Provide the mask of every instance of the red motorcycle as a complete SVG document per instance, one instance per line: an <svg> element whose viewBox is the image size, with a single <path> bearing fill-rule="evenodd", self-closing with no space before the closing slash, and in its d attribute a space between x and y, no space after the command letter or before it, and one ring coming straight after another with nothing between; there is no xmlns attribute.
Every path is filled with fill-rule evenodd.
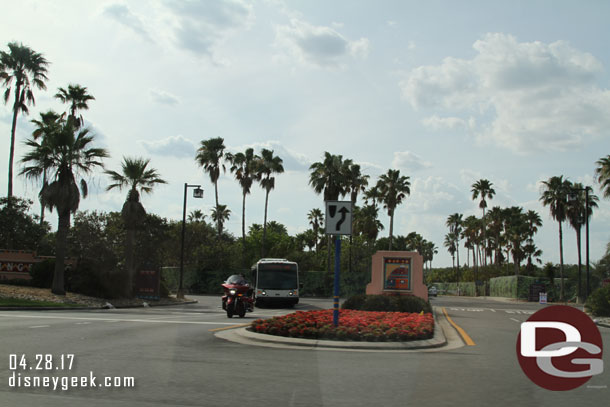
<svg viewBox="0 0 610 407"><path fill-rule="evenodd" d="M241 318L245 317L246 312L252 312L254 307L254 301L252 297L253 290L243 276L239 275L231 275L222 285L225 294L222 298L222 307L227 313L228 318L232 318L236 313Z"/></svg>

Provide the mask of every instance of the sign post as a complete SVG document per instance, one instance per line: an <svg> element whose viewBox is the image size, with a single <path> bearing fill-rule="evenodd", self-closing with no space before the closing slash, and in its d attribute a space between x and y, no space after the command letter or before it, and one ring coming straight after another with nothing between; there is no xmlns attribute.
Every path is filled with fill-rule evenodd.
<svg viewBox="0 0 610 407"><path fill-rule="evenodd" d="M326 234L335 236L335 264L334 285L333 308L333 325L337 328L339 321L339 309L340 287L340 266L341 244L341 235L351 235L352 231L352 205L351 201L326 201Z"/></svg>

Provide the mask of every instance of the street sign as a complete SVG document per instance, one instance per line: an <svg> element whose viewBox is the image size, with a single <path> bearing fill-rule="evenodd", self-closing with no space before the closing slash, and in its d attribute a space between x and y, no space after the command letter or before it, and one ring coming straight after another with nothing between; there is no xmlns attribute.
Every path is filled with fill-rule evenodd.
<svg viewBox="0 0 610 407"><path fill-rule="evenodd" d="M351 201L326 201L326 234L333 235L352 235L352 205Z"/></svg>
<svg viewBox="0 0 610 407"><path fill-rule="evenodd" d="M542 304L547 304L547 293L543 292L542 292L540 293L539 294L539 303Z"/></svg>

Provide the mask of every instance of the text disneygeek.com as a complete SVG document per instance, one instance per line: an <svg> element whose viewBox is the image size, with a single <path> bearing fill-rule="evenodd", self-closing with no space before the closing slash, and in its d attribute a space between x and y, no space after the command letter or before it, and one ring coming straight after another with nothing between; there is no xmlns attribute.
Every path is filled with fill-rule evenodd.
<svg viewBox="0 0 610 407"><path fill-rule="evenodd" d="M72 370L75 358L73 354L52 355L50 354L37 354L31 357L25 355L11 354L9 357L9 369L12 373L9 375L8 382L9 388L44 388L55 391L66 391L73 388L131 388L135 387L135 378L127 376L108 376L98 377L91 371L85 376L68 375L56 376L47 376L43 373L48 373ZM37 374L33 375L25 373L30 371Z"/></svg>

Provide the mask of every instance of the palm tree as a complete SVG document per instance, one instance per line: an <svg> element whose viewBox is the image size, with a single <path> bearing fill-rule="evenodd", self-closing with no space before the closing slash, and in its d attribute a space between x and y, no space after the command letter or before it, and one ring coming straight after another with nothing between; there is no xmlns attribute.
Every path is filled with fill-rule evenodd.
<svg viewBox="0 0 610 407"><path fill-rule="evenodd" d="M378 219L378 213L379 209L373 205L365 205L362 207L355 207L354 211L353 226L353 233L356 235L363 235L367 241L371 246L377 238L379 231L383 230L383 224Z"/></svg>
<svg viewBox="0 0 610 407"><path fill-rule="evenodd" d="M229 220L231 211L227 207L226 205L219 205L212 209L211 216L212 220L216 222L219 226L219 238L222 233L224 223Z"/></svg>
<svg viewBox="0 0 610 407"><path fill-rule="evenodd" d="M6 88L4 95L4 103L7 104L12 90L14 94L13 112L9 158L8 189L8 200L7 205L10 205L10 199L13 194L13 170L15 139L17 117L20 112L26 115L29 113L28 104L35 105L35 100L33 92L33 87L43 90L46 89L47 71L48 62L43 55L22 44L12 42L8 44L9 51L0 51L0 78ZM11 87L14 80L14 88Z"/></svg>
<svg viewBox="0 0 610 407"><path fill-rule="evenodd" d="M352 208L355 208L358 195L361 192L365 192L368 185L369 176L361 174L360 165L351 163L351 160L346 160L344 168L344 173L347 189L350 193ZM352 272L352 253L353 235L350 233L349 260L349 272Z"/></svg>
<svg viewBox="0 0 610 407"><path fill-rule="evenodd" d="M567 202L567 197L571 186L571 182L563 179L563 176L555 176L550 178L546 181L542 181L542 192L540 200L544 206L549 206L551 216L558 222L559 228L560 267L560 276L561 280L560 291L560 301L564 301L564 284L563 261L563 241L562 223L566 220Z"/></svg>
<svg viewBox="0 0 610 407"><path fill-rule="evenodd" d="M128 194L121 213L125 224L126 232L126 244L125 248L126 268L128 278L127 281L126 294L130 296L133 294L133 288L135 277L134 251L135 243L135 235L136 231L144 221L146 214L144 207L140 202L140 193L151 193L156 184L166 184L167 182L160 177L156 170L148 167L150 159L123 157L123 161L121 165L121 172L107 170L105 172L111 179L113 183L107 186L106 190L109 191L115 188L121 190L128 189Z"/></svg>
<svg viewBox="0 0 610 407"><path fill-rule="evenodd" d="M32 133L33 140L42 139L41 146L46 146L46 136L51 133L57 131L61 126L60 115L50 109L47 113L40 113L40 120L34 119L30 121L35 125L35 129ZM40 224L44 224L44 218L45 206L43 202L41 202L41 207ZM46 167L43 164L42 182L43 186L46 183L47 179ZM42 148L38 150L40 153L51 152L47 149ZM40 161L46 161L44 157L40 157Z"/></svg>
<svg viewBox="0 0 610 407"><path fill-rule="evenodd" d="M261 257L265 258L265 247L267 228L268 199L270 191L274 189L275 185L275 177L271 176L274 174L279 174L284 172L283 161L279 156L273 156L274 150L262 149L260 158L257 162L256 166L257 178L262 188L266 191L265 206L263 230L263 235L261 251Z"/></svg>
<svg viewBox="0 0 610 407"><path fill-rule="evenodd" d="M484 265L488 264L487 263L487 243L485 217L485 210L487 206L487 202L486 199L492 199L495 194L495 190L492 188L493 184L489 181L485 179L480 179L473 184L471 189L472 195L472 199L474 200L480 197L479 208L483 209L483 230L484 252Z"/></svg>
<svg viewBox="0 0 610 407"><path fill-rule="evenodd" d="M408 176L401 176L399 170L394 170L390 169L386 174L381 175L376 185L382 198L381 198L390 219L389 240L389 250L392 250L393 227L394 213L396 208L406 196L410 194L410 182Z"/></svg>
<svg viewBox="0 0 610 407"><path fill-rule="evenodd" d="M201 222L205 221L205 217L206 217L200 209L196 209L196 210L191 211L188 216L188 221L191 222Z"/></svg>
<svg viewBox="0 0 610 407"><path fill-rule="evenodd" d="M197 150L196 161L209 175L211 181L214 185L215 189L215 200L217 211L219 206L218 193L218 181L221 169L225 172L226 168L222 162L225 147L223 138L219 137L201 141L201 147ZM217 224L218 235L220 236L221 230L221 225L218 219Z"/></svg>
<svg viewBox="0 0 610 407"><path fill-rule="evenodd" d="M445 235L444 244L445 248L446 247L452 258L452 267L455 268L455 257L457 249L457 247L456 243L458 239L456 234L452 232L450 232Z"/></svg>
<svg viewBox="0 0 610 407"><path fill-rule="evenodd" d="M103 167L101 159L108 157L107 150L100 148L95 148L90 146L94 139L87 128L76 131L72 125L64 122L61 128L46 135L44 145L33 139L28 140L26 144L31 150L22 158L21 162L26 165L19 174L38 181L46 168L52 182L44 184L39 194L41 201L51 210L55 208L58 214L58 226L56 236L56 260L52 288L52 292L59 295L65 295L64 278L64 264L71 213L75 212L78 208L80 200L80 193L85 198L88 193L88 187L86 181L81 178L80 183L80 192L76 177L90 174L95 167Z"/></svg>
<svg viewBox="0 0 610 407"><path fill-rule="evenodd" d="M446 221L446 226L449 227L450 233L454 234L456 251L457 267L457 274L458 292L459 296L459 281L460 277L459 264L460 266L459 257L459 243L461 232L462 234L463 218L462 220L463 214L456 213L449 216Z"/></svg>
<svg viewBox="0 0 610 407"><path fill-rule="evenodd" d="M610 198L610 155L608 155L600 159L595 163L599 166L595 170L596 180L600 185L602 191L605 198Z"/></svg>
<svg viewBox="0 0 610 407"><path fill-rule="evenodd" d="M58 88L58 93L54 96L65 104L69 104L69 111L68 120L73 122L75 127L78 128L82 126L84 122L82 115L76 116L77 112L80 110L89 110L88 102L96 99L88 93L87 88L76 84L75 85L69 84L67 90L63 88Z"/></svg>
<svg viewBox="0 0 610 407"><path fill-rule="evenodd" d="M344 196L348 191L345 178L345 164L342 155L335 155L325 152L323 161L314 163L309 167L310 173L309 183L317 194L322 193L324 201L329 201L338 200L340 196ZM331 253L331 235L327 235L327 271L330 271Z"/></svg>
<svg viewBox="0 0 610 407"><path fill-rule="evenodd" d="M246 239L245 222L246 197L251 191L251 187L254 181L257 180L258 175L256 167L257 161L261 158L254 154L253 148L249 148L243 153L240 152L236 154L227 153L226 156L227 161L231 164L230 171L235 174L235 178L239 183L242 189L242 230L243 252L243 261L245 262Z"/></svg>
<svg viewBox="0 0 610 407"><path fill-rule="evenodd" d="M591 217L593 212L593 208L597 208L599 199L596 195L589 193L588 212L586 202L585 189L582 183L574 183L572 186L573 189L570 193L567 205L566 213L566 217L570 225L576 231L578 259L578 292L577 297L581 300L581 276L582 272L581 263L581 230L587 219Z"/></svg>
<svg viewBox="0 0 610 407"><path fill-rule="evenodd" d="M312 226L312 229L315 236L315 250L317 254L318 248L319 241L320 231L323 225L324 219L324 215L320 209L316 208L310 210L307 217L310 225Z"/></svg>

